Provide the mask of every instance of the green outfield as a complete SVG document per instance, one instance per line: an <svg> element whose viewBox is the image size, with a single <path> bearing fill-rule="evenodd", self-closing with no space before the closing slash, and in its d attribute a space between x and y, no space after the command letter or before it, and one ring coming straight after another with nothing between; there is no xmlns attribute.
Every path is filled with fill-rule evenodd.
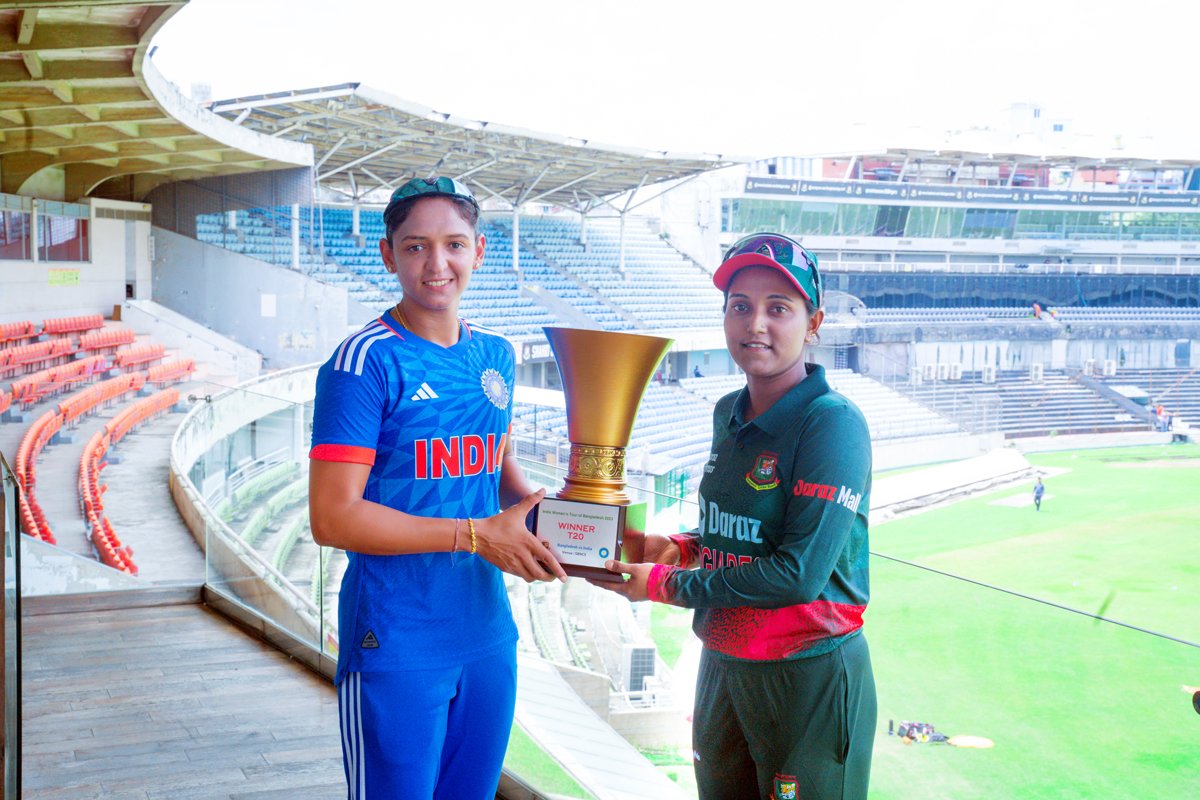
<svg viewBox="0 0 1200 800"><path fill-rule="evenodd" d="M866 620L879 694L880 718L872 781L871 798L1186 798L1200 795L1200 720L1180 684L1200 685L1200 649L889 560L902 559L1179 638L1200 644L1200 446L1175 445L1033 455L1029 460L1046 472L1046 498L1039 513L1030 500L1032 481L872 527L872 597ZM932 744L906 744L887 734L888 719L931 722L940 732L990 737L994 749L972 750Z"/></svg>
<svg viewBox="0 0 1200 800"><path fill-rule="evenodd" d="M883 798L933 797L954 798L1183 798L1200 788L1200 721L1179 685L1200 683L1200 650L877 557L872 562L872 600L867 618L880 698L880 733L876 742L872 797ZM1176 445L1035 455L1029 459L1046 472L1047 494L1041 513L1033 510L1030 485L991 493L873 527L871 550L1085 611L1200 643L1200 447ZM928 744L905 745L886 734L887 719L927 721L946 733L985 735L997 743L992 750L967 750Z"/></svg>

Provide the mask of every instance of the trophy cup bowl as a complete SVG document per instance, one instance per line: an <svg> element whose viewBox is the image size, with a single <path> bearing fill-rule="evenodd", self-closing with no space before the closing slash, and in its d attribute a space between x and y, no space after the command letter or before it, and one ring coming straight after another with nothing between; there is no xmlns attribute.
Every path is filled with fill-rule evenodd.
<svg viewBox="0 0 1200 800"><path fill-rule="evenodd" d="M537 536L550 542L567 573L600 579L623 579L603 569L604 560L624 556L625 560L640 561L646 509L644 503L633 504L625 491L625 455L640 402L657 366L674 341L666 338L598 330L545 327L545 331L559 369L565 395L570 453L565 484L554 499L544 499L539 507Z"/></svg>

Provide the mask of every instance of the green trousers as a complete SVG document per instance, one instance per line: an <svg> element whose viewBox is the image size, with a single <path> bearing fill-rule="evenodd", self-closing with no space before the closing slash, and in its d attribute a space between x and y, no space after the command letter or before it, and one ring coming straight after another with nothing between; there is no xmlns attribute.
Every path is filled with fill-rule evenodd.
<svg viewBox="0 0 1200 800"><path fill-rule="evenodd" d="M868 647L861 633L843 642L838 648L824 655L787 661L755 662L731 660L704 650L697 681L693 729L694 766L701 800L865 800L867 793L878 706Z"/></svg>

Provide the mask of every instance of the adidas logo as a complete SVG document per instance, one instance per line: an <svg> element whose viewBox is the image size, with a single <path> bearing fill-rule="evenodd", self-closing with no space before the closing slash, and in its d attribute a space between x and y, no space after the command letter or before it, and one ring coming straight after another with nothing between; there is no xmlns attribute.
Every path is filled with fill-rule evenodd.
<svg viewBox="0 0 1200 800"><path fill-rule="evenodd" d="M410 401L415 401L435 399L439 397L439 396L428 384L423 382L415 394L410 397Z"/></svg>
<svg viewBox="0 0 1200 800"><path fill-rule="evenodd" d="M373 631L368 631L362 641L360 646L365 649L378 649L380 645Z"/></svg>

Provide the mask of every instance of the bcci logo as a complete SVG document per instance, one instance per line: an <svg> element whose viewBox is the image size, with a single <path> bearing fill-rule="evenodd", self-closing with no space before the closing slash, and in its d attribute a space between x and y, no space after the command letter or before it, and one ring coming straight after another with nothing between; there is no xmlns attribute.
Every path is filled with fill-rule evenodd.
<svg viewBox="0 0 1200 800"><path fill-rule="evenodd" d="M499 372L494 369L486 369L481 376L481 386L489 401L496 407L503 410L507 408L509 403L509 392L507 386Z"/></svg>
<svg viewBox="0 0 1200 800"><path fill-rule="evenodd" d="M780 483L776 470L778 455L771 453L762 453L757 457L754 468L745 475L746 483L756 490L769 490L777 487Z"/></svg>

